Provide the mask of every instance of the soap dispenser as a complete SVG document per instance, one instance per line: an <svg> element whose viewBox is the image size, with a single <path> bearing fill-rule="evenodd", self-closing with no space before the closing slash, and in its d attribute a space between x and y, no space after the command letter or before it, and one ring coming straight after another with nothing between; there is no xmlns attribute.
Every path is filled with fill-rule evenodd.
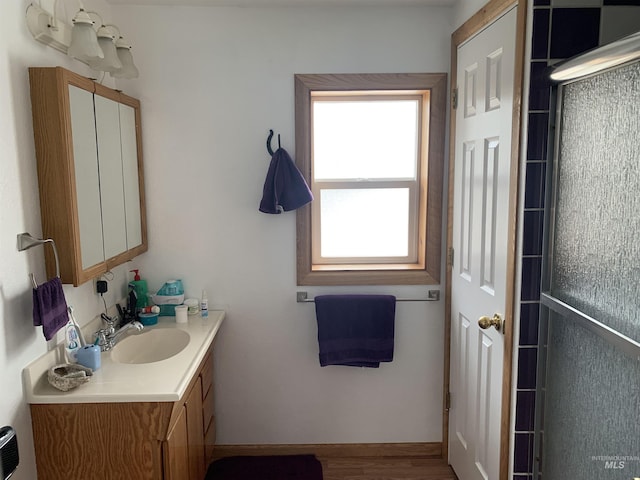
<svg viewBox="0 0 640 480"><path fill-rule="evenodd" d="M137 309L141 309L147 306L147 295L148 289L146 280L141 279L139 273L139 269L135 269L130 271L130 272L134 273L134 280L129 283L135 290L137 298L136 303Z"/></svg>

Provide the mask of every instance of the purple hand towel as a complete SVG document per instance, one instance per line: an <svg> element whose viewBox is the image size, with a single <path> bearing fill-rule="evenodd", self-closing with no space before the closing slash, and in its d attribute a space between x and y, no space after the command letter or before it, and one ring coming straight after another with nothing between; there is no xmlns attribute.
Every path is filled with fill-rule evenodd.
<svg viewBox="0 0 640 480"><path fill-rule="evenodd" d="M380 362L389 362L393 361L394 343L395 311L396 297L389 295L324 295L315 297L315 304L318 329L319 357L321 366L336 365L357 366L378 368Z"/></svg>
<svg viewBox="0 0 640 480"><path fill-rule="evenodd" d="M283 148L279 148L273 155L268 170L263 189L263 196L259 208L261 212L273 214L278 214L284 211L294 210L303 206L313 200L313 196L304 178L287 152Z"/></svg>
<svg viewBox="0 0 640 480"><path fill-rule="evenodd" d="M63 290L61 281L59 277L55 277L33 289L33 320L34 326L42 326L44 335L47 340L51 340L57 331L65 325L68 321L67 305Z"/></svg>

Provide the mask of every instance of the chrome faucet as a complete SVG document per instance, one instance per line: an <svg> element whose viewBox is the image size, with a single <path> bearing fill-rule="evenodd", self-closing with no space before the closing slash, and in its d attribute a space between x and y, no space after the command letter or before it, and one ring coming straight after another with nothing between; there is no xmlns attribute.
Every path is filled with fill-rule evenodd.
<svg viewBox="0 0 640 480"><path fill-rule="evenodd" d="M95 334L96 336L96 345L100 346L102 352L107 351L112 349L122 337L132 330L139 332L143 330L144 328L143 324L138 321L133 321L123 326L117 330L114 327L114 320L105 316L102 317L109 327L98 330Z"/></svg>

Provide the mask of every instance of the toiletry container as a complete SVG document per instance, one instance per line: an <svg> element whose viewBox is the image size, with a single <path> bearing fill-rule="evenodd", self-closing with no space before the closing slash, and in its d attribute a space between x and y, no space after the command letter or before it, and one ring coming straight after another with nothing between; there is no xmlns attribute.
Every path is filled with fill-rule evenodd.
<svg viewBox="0 0 640 480"><path fill-rule="evenodd" d="M136 292L137 298L136 303L136 307L139 309L147 306L148 290L147 284L146 280L142 279L139 274L139 269L135 269L130 271L130 272L134 273L134 280L128 283L132 285Z"/></svg>
<svg viewBox="0 0 640 480"><path fill-rule="evenodd" d="M205 290L202 290L202 295L200 305L200 309L201 317L206 318L204 317L208 317L208 300L207 295Z"/></svg>
<svg viewBox="0 0 640 480"><path fill-rule="evenodd" d="M70 318L66 325L65 330L65 352L68 362L71 363L76 362L76 354L82 346L80 338L80 333L78 328Z"/></svg>
<svg viewBox="0 0 640 480"><path fill-rule="evenodd" d="M156 294L151 296L152 302L160 307L160 316L175 316L175 306L178 305L183 304L184 300L184 289L181 280L168 280Z"/></svg>
<svg viewBox="0 0 640 480"><path fill-rule="evenodd" d="M183 304L184 305L179 305L175 306L175 315L176 323L188 323L188 306Z"/></svg>
<svg viewBox="0 0 640 480"><path fill-rule="evenodd" d="M140 313L139 316L139 321L143 324L141 325L147 326L156 325L158 322L159 311L158 313L151 312L147 312L149 313Z"/></svg>
<svg viewBox="0 0 640 480"><path fill-rule="evenodd" d="M77 363L83 366L91 369L95 371L100 368L101 364L101 351L99 346L95 345L87 345L77 350L76 355Z"/></svg>
<svg viewBox="0 0 640 480"><path fill-rule="evenodd" d="M189 298L185 299L184 304L187 305L188 309L188 315L193 315L197 314L199 310L199 306L200 302L199 303L198 299L192 298Z"/></svg>

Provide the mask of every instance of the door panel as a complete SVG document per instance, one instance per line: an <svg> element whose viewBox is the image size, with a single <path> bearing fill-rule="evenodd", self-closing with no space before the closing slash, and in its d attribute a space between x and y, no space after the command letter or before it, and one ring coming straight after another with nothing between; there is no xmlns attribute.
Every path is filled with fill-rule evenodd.
<svg viewBox="0 0 640 480"><path fill-rule="evenodd" d="M497 313L503 319L506 307L507 263L511 162L508 154L511 150L515 57L516 7L514 7L458 48L457 70L462 84L458 86L460 108L455 111L456 121L454 150L453 243L455 253L451 284L451 325L452 331L450 385L451 398L449 448L449 461L461 480L491 480L499 478L501 403L504 348L502 329L493 328L481 329L477 320L483 316L492 317Z"/></svg>

